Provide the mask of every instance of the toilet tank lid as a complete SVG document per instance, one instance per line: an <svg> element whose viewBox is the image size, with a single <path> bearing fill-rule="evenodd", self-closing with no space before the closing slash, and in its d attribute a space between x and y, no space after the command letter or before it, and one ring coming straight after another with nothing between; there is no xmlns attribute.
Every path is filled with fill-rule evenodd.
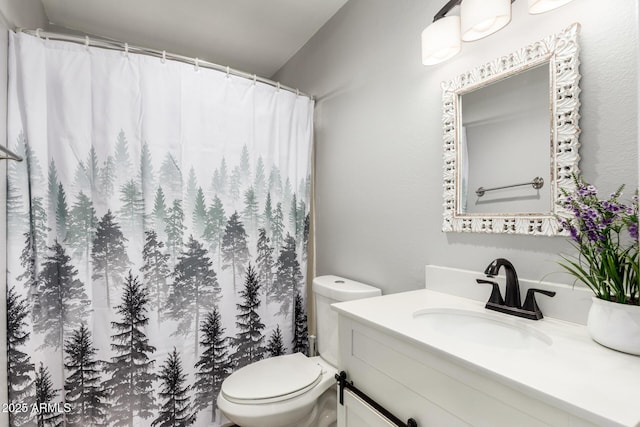
<svg viewBox="0 0 640 427"><path fill-rule="evenodd" d="M336 301L347 301L377 296L381 295L381 290L370 285L334 275L325 275L314 278L312 285L313 292Z"/></svg>

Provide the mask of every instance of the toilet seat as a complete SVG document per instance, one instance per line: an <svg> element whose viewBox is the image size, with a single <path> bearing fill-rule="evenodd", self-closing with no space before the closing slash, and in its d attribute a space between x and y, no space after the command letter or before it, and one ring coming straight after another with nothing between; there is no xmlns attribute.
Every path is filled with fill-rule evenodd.
<svg viewBox="0 0 640 427"><path fill-rule="evenodd" d="M268 404L290 399L305 393L314 387L321 381L323 372L322 367L311 359L300 353L295 353L262 360L246 366L233 373L223 382L221 392L225 399L231 402L239 404Z"/></svg>

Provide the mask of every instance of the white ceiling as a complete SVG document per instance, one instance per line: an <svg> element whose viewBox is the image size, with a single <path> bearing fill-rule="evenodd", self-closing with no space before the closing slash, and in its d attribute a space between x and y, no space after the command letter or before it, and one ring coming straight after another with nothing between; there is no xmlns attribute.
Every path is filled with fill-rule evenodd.
<svg viewBox="0 0 640 427"><path fill-rule="evenodd" d="M52 24L81 32L114 39L132 44L198 58L269 78L284 65L347 0L82 0L41 0L49 20Z"/></svg>

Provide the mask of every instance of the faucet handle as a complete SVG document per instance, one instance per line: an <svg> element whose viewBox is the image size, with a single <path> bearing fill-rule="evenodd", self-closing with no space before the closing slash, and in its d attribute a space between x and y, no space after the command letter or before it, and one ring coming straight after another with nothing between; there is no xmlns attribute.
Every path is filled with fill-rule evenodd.
<svg viewBox="0 0 640 427"><path fill-rule="evenodd" d="M522 309L528 311L533 312L539 314L538 320L543 317L541 312L537 304L535 297L535 293L539 293L547 296L552 297L556 295L556 291L548 291L540 289L534 288L530 288L527 292L524 304L523 303Z"/></svg>
<svg viewBox="0 0 640 427"><path fill-rule="evenodd" d="M504 301L501 294L499 286L497 282L481 279L475 279L478 284L492 284L492 291L488 302L500 305L504 305Z"/></svg>

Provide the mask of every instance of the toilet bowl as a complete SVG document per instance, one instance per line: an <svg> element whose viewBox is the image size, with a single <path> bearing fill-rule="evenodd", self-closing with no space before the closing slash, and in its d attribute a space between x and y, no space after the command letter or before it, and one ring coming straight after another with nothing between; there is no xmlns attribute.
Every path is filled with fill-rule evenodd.
<svg viewBox="0 0 640 427"><path fill-rule="evenodd" d="M299 353L262 360L244 367L233 374L224 382L218 399L218 407L230 420L243 427L261 426L268 427L303 426L306 417L312 413L317 400L325 391L330 390L335 383L335 368L327 364L320 356L310 358Z"/></svg>
<svg viewBox="0 0 640 427"><path fill-rule="evenodd" d="M381 291L368 285L335 276L321 276L314 279L312 287L315 299L318 349L320 356L310 357L297 353L269 358L248 365L231 374L223 383L217 401L218 408L231 421L242 427L328 427L335 426L336 413L335 378L337 362L337 314L331 310L330 305L335 302L351 300L381 295Z"/></svg>

